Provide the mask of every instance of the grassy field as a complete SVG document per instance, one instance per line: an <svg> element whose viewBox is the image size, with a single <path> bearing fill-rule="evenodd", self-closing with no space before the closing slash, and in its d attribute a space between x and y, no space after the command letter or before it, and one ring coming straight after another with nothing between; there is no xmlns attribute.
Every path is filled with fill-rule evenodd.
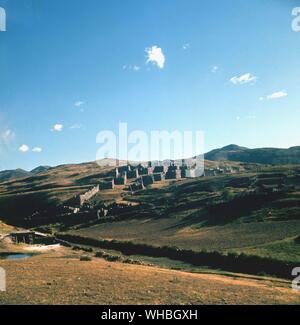
<svg viewBox="0 0 300 325"><path fill-rule="evenodd" d="M239 224L232 224L224 226L220 226L197 228L188 227L178 228L175 220L164 219L160 220L132 220L128 222L125 221L92 226L92 227L69 231L68 233L98 239L126 241L131 241L137 243L143 243L151 245L164 246L174 246L179 248L190 249L197 251L206 250L215 250L225 252L232 251L248 253L271 257L293 262L300 262L300 249L299 244L294 243L294 239L300 232L300 221L289 221ZM289 238L288 242L285 238Z"/></svg>
<svg viewBox="0 0 300 325"><path fill-rule="evenodd" d="M238 249L232 250L238 253L242 252L246 254L259 256L264 257L268 257L284 261L288 261L298 263L300 264L300 247L299 243L296 243L294 237L290 238L284 238L286 239L265 243L267 244L257 245L242 249Z"/></svg>
<svg viewBox="0 0 300 325"><path fill-rule="evenodd" d="M198 305L207 304L300 304L300 293L290 290L290 283L286 281L260 278L254 279L247 277L234 277L215 274L195 274L155 267L114 263L95 258L89 262L83 262L79 260L79 253L66 249L60 251L43 254L21 261L8 261L0 260L0 266L7 271L7 291L0 294L0 304L106 304L194 304Z"/></svg>

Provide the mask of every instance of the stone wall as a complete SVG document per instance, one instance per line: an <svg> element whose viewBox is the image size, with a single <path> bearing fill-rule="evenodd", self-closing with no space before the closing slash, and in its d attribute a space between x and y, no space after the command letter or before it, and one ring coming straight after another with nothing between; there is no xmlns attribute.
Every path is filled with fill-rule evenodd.
<svg viewBox="0 0 300 325"><path fill-rule="evenodd" d="M79 196L80 202L80 206L82 206L85 202L89 200L99 192L99 185L95 187L89 191L84 194Z"/></svg>

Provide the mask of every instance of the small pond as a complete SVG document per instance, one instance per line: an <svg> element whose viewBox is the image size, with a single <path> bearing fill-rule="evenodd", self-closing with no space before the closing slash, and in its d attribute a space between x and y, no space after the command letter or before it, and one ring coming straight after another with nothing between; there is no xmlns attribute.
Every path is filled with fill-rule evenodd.
<svg viewBox="0 0 300 325"><path fill-rule="evenodd" d="M33 255L34 254L24 253L0 253L0 259L9 260L14 260L27 259L32 257Z"/></svg>

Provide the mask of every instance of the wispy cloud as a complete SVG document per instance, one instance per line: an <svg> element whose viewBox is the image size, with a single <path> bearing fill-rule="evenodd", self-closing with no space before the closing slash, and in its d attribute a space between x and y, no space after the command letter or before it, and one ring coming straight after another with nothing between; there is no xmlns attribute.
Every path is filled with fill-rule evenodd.
<svg viewBox="0 0 300 325"><path fill-rule="evenodd" d="M248 73L240 76L235 76L230 79L230 83L231 82L236 85L247 84L245 83L255 82L257 79L258 78L250 73Z"/></svg>
<svg viewBox="0 0 300 325"><path fill-rule="evenodd" d="M212 67L211 72L213 73L217 73L219 69L220 68L216 65Z"/></svg>
<svg viewBox="0 0 300 325"><path fill-rule="evenodd" d="M29 151L30 149L28 145L24 144L20 146L19 149L20 152L25 153Z"/></svg>
<svg viewBox="0 0 300 325"><path fill-rule="evenodd" d="M61 124L55 124L51 130L57 132L61 132L63 129L63 125Z"/></svg>
<svg viewBox="0 0 300 325"><path fill-rule="evenodd" d="M80 107L84 105L85 103L82 101L76 101L74 104L75 107Z"/></svg>
<svg viewBox="0 0 300 325"><path fill-rule="evenodd" d="M166 59L162 49L160 47L156 46L151 46L153 47L147 48L145 50L147 54L147 60L146 64L151 63L157 66L161 69L163 69L164 68Z"/></svg>
<svg viewBox="0 0 300 325"><path fill-rule="evenodd" d="M188 43L187 43L183 45L182 49L184 50L188 50L190 48L190 44Z"/></svg>
<svg viewBox="0 0 300 325"><path fill-rule="evenodd" d="M10 145L10 144L15 137L15 133L11 130L9 129L5 129L7 130L0 131L0 155L2 155L3 151L9 147Z"/></svg>
<svg viewBox="0 0 300 325"><path fill-rule="evenodd" d="M12 130L8 129L5 129L0 131L0 157L1 157L5 150L9 148L13 139L15 138L15 134Z"/></svg>
<svg viewBox="0 0 300 325"><path fill-rule="evenodd" d="M266 97L269 100L275 99L279 99L285 97L289 96L288 95L288 93L284 91L278 91L280 92L276 92L271 94Z"/></svg>
<svg viewBox="0 0 300 325"><path fill-rule="evenodd" d="M32 152L39 153L43 152L42 151L42 148L38 147L34 147L32 150Z"/></svg>
<svg viewBox="0 0 300 325"><path fill-rule="evenodd" d="M14 138L15 138L15 134L12 130L8 129L6 130L1 133L0 134L0 141L7 144L8 143Z"/></svg>

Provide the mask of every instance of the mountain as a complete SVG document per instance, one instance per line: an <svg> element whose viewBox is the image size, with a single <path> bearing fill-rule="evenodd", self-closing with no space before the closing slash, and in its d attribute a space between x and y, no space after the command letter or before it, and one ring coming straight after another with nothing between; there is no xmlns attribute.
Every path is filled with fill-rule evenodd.
<svg viewBox="0 0 300 325"><path fill-rule="evenodd" d="M44 172L48 171L51 167L49 166L40 166L30 171L31 172L22 169L8 170L0 171L0 182L3 182L15 180L28 177Z"/></svg>
<svg viewBox="0 0 300 325"><path fill-rule="evenodd" d="M222 148L213 150L205 154L205 159L212 161L231 161L249 163L272 164L300 164L300 147L292 147L288 149L268 148L251 149L232 144L233 145L226 146Z"/></svg>
<svg viewBox="0 0 300 325"><path fill-rule="evenodd" d="M15 170L9 170L1 171L0 174L0 182L3 182L18 179L27 177L31 176L31 173L22 169L17 169Z"/></svg>
<svg viewBox="0 0 300 325"><path fill-rule="evenodd" d="M205 154L205 160L215 162L221 161L266 164L279 165L288 164L300 164L300 146L288 148L289 149L267 148L251 149L233 144L221 148L213 150ZM61 171L61 167L68 169L68 167L77 165L66 165L62 166L58 166L54 168L47 166L39 166L29 172L21 169L0 171L0 182L9 181L28 177L53 170L54 174L57 170L57 169ZM93 170L97 165L94 163L79 164L78 166L92 166ZM103 167L107 167L109 164L109 160L103 160Z"/></svg>
<svg viewBox="0 0 300 325"><path fill-rule="evenodd" d="M37 167L32 170L31 171L30 173L34 174L38 174L49 170L51 167L49 166L39 166Z"/></svg>
<svg viewBox="0 0 300 325"><path fill-rule="evenodd" d="M239 145L232 144L219 149L215 149L205 154L205 158L206 160L215 161L234 160L235 159L230 159L232 156L233 155L240 153L246 150L250 150L248 148L237 146Z"/></svg>

